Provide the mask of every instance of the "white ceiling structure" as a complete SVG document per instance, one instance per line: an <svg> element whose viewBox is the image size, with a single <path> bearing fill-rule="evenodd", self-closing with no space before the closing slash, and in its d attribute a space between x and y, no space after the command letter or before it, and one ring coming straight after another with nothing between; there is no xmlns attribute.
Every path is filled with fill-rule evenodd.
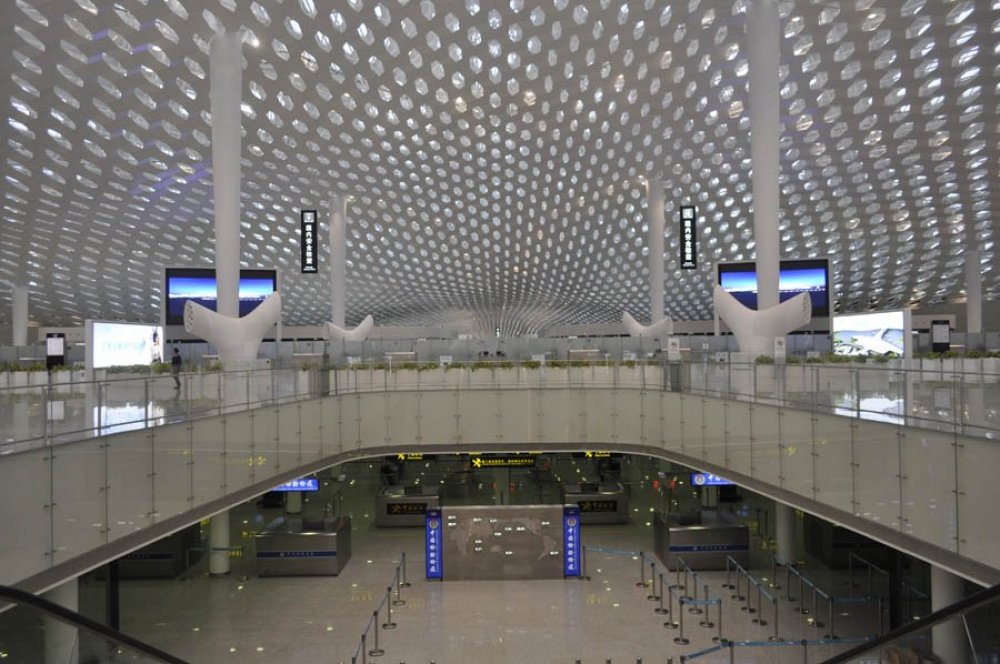
<svg viewBox="0 0 1000 664"><path fill-rule="evenodd" d="M334 192L348 196L347 323L373 313L378 324L440 325L521 335L557 324L618 322L624 310L649 318L645 178L662 178L666 192L665 310L677 320L709 319L714 263L754 258L744 0L63 0L4 0L2 14L5 115L0 280L30 286L32 320L44 325L76 324L87 318L158 321L163 267L213 266L213 212L208 90L208 41L216 29L244 29L242 259L244 267L278 268L282 274L285 323L309 325L330 319L327 255L317 276L299 274L299 209L324 209ZM1000 296L994 244L1000 214L1000 0L798 0L781 2L781 257L829 257L840 311L962 301L964 250L981 248L986 299ZM677 209L695 203L699 212L699 270L679 271Z"/></svg>

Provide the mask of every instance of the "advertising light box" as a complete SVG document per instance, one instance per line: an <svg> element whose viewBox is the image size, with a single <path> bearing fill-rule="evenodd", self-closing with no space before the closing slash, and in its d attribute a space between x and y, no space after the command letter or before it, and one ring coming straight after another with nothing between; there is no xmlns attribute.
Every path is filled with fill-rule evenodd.
<svg viewBox="0 0 1000 664"><path fill-rule="evenodd" d="M120 366L148 364L163 360L163 327L155 325L98 321L86 321L87 369L93 369Z"/></svg>
<svg viewBox="0 0 1000 664"><path fill-rule="evenodd" d="M165 298L166 306L165 325L183 325L183 315L185 303L190 299L211 310L216 311L217 289L215 270L208 268L167 268L165 272ZM239 316L244 316L254 309L277 289L277 274L275 270L241 270L239 285Z"/></svg>
<svg viewBox="0 0 1000 664"><path fill-rule="evenodd" d="M307 492L314 492L319 491L319 482L318 478L302 478L283 483L272 489L272 491L283 492L292 492L296 491Z"/></svg>
<svg viewBox="0 0 1000 664"><path fill-rule="evenodd" d="M838 355L859 356L878 356L895 355L901 357L907 356L907 348L909 344L909 310L898 310L884 312L848 315L841 315L834 317L832 327L832 338L833 352Z"/></svg>
<svg viewBox="0 0 1000 664"><path fill-rule="evenodd" d="M809 293L812 306L812 317L826 317L830 315L828 261L824 259L810 259L808 260L781 260L779 270L779 301L783 302L803 292ZM719 263L718 268L719 285L748 308L757 309L758 289L755 262L743 262L741 263Z"/></svg>

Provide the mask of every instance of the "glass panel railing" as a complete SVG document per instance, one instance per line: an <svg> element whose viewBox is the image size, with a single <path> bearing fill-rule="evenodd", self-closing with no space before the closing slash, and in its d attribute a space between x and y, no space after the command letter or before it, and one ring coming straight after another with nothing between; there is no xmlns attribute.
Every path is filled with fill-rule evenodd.
<svg viewBox="0 0 1000 664"><path fill-rule="evenodd" d="M946 664L970 662L986 663L1000 661L1000 586L994 586L891 632L866 644L857 646L827 660L823 664L867 664L871 662L942 662Z"/></svg>
<svg viewBox="0 0 1000 664"><path fill-rule="evenodd" d="M185 664L183 660L45 599L8 586L0 586L0 659L6 662L80 662L97 663Z"/></svg>

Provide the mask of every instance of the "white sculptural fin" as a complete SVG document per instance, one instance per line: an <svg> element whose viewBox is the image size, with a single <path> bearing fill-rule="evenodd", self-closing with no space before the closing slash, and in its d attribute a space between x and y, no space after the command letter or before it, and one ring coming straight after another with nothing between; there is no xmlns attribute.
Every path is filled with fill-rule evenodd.
<svg viewBox="0 0 1000 664"><path fill-rule="evenodd" d="M373 316L369 314L357 326L352 329L345 328L328 322L325 327L325 335L328 340L361 341L366 339L373 328L374 324Z"/></svg>
<svg viewBox="0 0 1000 664"><path fill-rule="evenodd" d="M631 337L647 337L665 339L673 334L673 322L671 318L666 317L647 326L642 325L633 317L628 312L624 312L622 321L626 330Z"/></svg>

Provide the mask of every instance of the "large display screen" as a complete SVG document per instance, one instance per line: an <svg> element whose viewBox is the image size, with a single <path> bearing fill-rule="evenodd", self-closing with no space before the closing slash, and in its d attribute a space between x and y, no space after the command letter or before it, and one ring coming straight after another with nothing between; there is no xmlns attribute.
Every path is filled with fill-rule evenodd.
<svg viewBox="0 0 1000 664"><path fill-rule="evenodd" d="M830 315L828 265L828 261L824 259L812 259L808 260L784 260L779 263L779 301L783 302L803 292L809 293L812 306L812 317L826 317ZM722 289L730 293L748 308L757 309L757 295L758 291L755 262L744 262L742 263L719 263L718 268L719 282Z"/></svg>
<svg viewBox="0 0 1000 664"><path fill-rule="evenodd" d="M165 323L169 325L182 325L185 302L192 300L214 311L216 310L217 290L215 270L208 268L167 268L165 274L165 292L166 310ZM244 316L255 308L272 293L277 290L277 275L275 270L241 270L239 288L239 316Z"/></svg>
<svg viewBox="0 0 1000 664"><path fill-rule="evenodd" d="M906 310L850 315L841 315L834 317L832 327L832 337L833 353L841 355L860 356L897 355L903 358L906 347Z"/></svg>
<svg viewBox="0 0 1000 664"><path fill-rule="evenodd" d="M159 326L140 324L97 321L87 321L91 328L88 338L88 356L92 358L89 368L104 368L114 366L139 365L163 360L163 328Z"/></svg>

